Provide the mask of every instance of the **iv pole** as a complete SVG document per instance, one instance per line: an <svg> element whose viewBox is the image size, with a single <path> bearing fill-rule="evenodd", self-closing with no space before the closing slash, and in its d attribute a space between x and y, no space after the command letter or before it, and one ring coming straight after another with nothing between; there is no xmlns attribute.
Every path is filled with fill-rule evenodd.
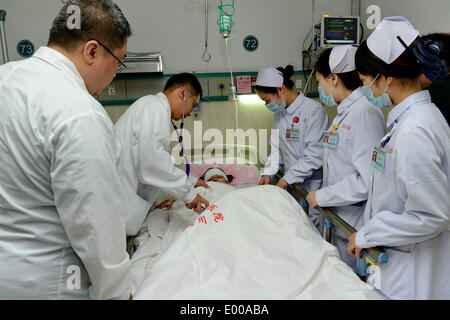
<svg viewBox="0 0 450 320"><path fill-rule="evenodd" d="M9 60L7 45L5 27L6 15L6 11L4 10L0 10L0 39L2 50L3 59L3 63L5 64L10 61Z"/></svg>

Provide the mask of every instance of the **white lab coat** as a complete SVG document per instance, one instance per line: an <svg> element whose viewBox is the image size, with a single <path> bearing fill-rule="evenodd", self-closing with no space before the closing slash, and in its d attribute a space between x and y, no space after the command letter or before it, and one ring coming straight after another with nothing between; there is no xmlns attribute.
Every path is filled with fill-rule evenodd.
<svg viewBox="0 0 450 320"><path fill-rule="evenodd" d="M114 136L113 125L104 109L88 92L84 82L73 63L60 53L47 47L41 47L33 57L23 61L10 63L0 67L0 238L0 299L127 299L131 291L130 262L126 249L125 222L126 212L124 192L120 177L120 144Z"/></svg>
<svg viewBox="0 0 450 320"><path fill-rule="evenodd" d="M271 135L271 153L264 169L263 174L272 176L278 172L280 165L284 163L285 171L284 179L290 184L298 184L308 192L317 190L321 187L322 181L322 140L324 132L328 125L328 117L322 105L319 103L300 94L296 100L286 109L282 112L274 115L274 129L278 129L278 135ZM320 232L322 229L322 216L316 210L310 209L308 212L310 220L317 228ZM299 130L299 137L298 141L288 141L286 138L286 130L291 128ZM300 204L302 200L293 194ZM299 122L294 122L296 117Z"/></svg>
<svg viewBox="0 0 450 320"><path fill-rule="evenodd" d="M363 214L368 194L368 190L371 172L371 159L374 146L379 142L386 132L384 118L382 112L368 101L361 89L355 89L337 108L338 114L334 119L330 128L331 131L336 125L340 128L334 132L339 135L339 140L336 148L323 147L323 181L322 188L316 192L316 201L320 207L328 207L353 227L359 229L362 225ZM347 253L348 240L345 234L333 228L332 243L337 246L342 259L356 271L356 257Z"/></svg>
<svg viewBox="0 0 450 320"><path fill-rule="evenodd" d="M193 201L196 195L194 188L195 179L186 175L185 171L176 167L170 153L170 145L172 129L170 104L163 92L156 95L149 95L141 98L129 107L116 124L116 133L122 145L122 154L124 166L124 178L129 206L127 220L127 235L134 235L140 230L149 210L157 199L160 192L164 192L184 201L189 202Z"/></svg>
<svg viewBox="0 0 450 320"><path fill-rule="evenodd" d="M283 178L290 184L300 183L307 191L318 190L315 188L320 188L322 177L321 166L322 168L322 137L328 125L328 117L322 105L319 103L300 94L296 100L286 109L282 112L274 115L274 129L278 129L278 136L274 135L271 138L271 153L263 171L264 175L274 175L279 171L280 164L284 163L285 169L285 174ZM298 141L286 141L286 130L291 128L298 129L300 133ZM293 121L298 118L298 122Z"/></svg>
<svg viewBox="0 0 450 320"><path fill-rule="evenodd" d="M387 156L384 171L372 168L372 181L369 191L369 196L364 216L364 225L357 234L356 245L361 248L384 246L389 256L389 262L380 266L380 282L379 287L383 294L392 299L450 299L450 274L449 269L450 253L450 129L442 114L432 102L428 91L422 91L409 97L390 112L388 120L388 127L393 127L392 131L385 137Z"/></svg>

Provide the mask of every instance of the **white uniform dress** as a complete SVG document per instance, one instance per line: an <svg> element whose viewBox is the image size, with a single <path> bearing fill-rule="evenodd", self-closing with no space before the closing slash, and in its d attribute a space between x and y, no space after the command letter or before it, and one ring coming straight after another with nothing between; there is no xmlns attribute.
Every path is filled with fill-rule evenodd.
<svg viewBox="0 0 450 320"><path fill-rule="evenodd" d="M149 210L156 200L160 192L162 191L186 202L192 202L196 195L194 188L194 178L188 178L185 172L175 166L170 153L170 144L172 131L171 114L170 106L166 96L162 92L155 95L150 95L143 97L130 106L116 124L116 133L122 145L122 154L124 166L124 176L129 206L127 220L127 235L135 235L142 226Z"/></svg>
<svg viewBox="0 0 450 320"><path fill-rule="evenodd" d="M353 227L359 229L362 225L363 214L368 194L368 190L371 172L371 159L374 146L379 142L386 132L384 118L381 111L368 101L361 89L355 89L337 108L338 113L329 129L338 135L337 145L324 143L323 154L323 181L322 188L316 192L316 201L320 207L329 207L340 217ZM332 243L337 246L342 259L356 271L356 257L347 253L348 240L344 233L333 228Z"/></svg>
<svg viewBox="0 0 450 320"><path fill-rule="evenodd" d="M422 91L409 97L390 112L387 125L394 129L383 139L381 145L386 151L384 170L372 168L372 181L369 191L369 196L364 216L364 225L357 234L356 245L361 248L385 246L389 257L389 262L380 266L377 285L384 295L393 299L450 299L450 274L449 270L450 252L450 129L444 117L432 102L428 91Z"/></svg>
<svg viewBox="0 0 450 320"><path fill-rule="evenodd" d="M130 262L126 249L125 223L126 219L126 200L120 176L120 144L114 134L113 124L104 109L88 92L82 78L73 63L60 53L47 47L42 47L29 59L4 65L0 67L0 191L0 299L86 299L90 297L96 299L128 298L131 291Z"/></svg>
<svg viewBox="0 0 450 320"><path fill-rule="evenodd" d="M272 176L276 174L280 168L280 164L284 163L285 171L284 179L290 184L298 184L304 188L308 192L317 190L321 187L322 181L322 140L324 132L328 126L328 117L325 110L321 104L300 94L296 100L287 108L283 111L274 115L274 128L279 130L279 136L272 135L271 140L271 154L268 161L265 166L263 174ZM320 222L321 218L319 212L310 210L310 219L320 230Z"/></svg>

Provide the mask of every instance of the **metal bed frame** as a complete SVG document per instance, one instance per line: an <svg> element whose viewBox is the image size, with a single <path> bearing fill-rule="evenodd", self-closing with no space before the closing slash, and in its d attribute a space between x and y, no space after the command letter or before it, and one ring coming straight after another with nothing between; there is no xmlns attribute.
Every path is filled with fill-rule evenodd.
<svg viewBox="0 0 450 320"><path fill-rule="evenodd" d="M10 61L9 60L7 44L6 37L5 25L6 17L6 11L4 10L0 10L0 41L2 50L3 64L5 64Z"/></svg>
<svg viewBox="0 0 450 320"><path fill-rule="evenodd" d="M362 258L357 258L357 266L356 266L358 275L363 276L369 276L368 267L371 265L379 265L387 263L389 259L388 255L379 247L367 248L362 251ZM331 243L331 230L336 227L337 229L341 231L348 237L352 234L358 231L329 209L318 207L314 209L324 216L324 223L326 234L326 240ZM293 192L302 199L306 199L307 193L304 189L297 185L291 185ZM280 180L284 175L282 171L279 171L276 175L276 179Z"/></svg>

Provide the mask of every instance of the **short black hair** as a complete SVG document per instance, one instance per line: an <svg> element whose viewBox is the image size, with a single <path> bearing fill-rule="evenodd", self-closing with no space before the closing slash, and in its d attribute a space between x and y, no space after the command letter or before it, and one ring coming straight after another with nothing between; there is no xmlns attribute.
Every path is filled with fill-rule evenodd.
<svg viewBox="0 0 450 320"><path fill-rule="evenodd" d="M386 77L402 78L407 79L415 79L422 74L421 66L412 49L417 43L417 39L404 51L401 56L389 65L374 55L369 49L366 40L361 44L356 53L356 64L357 70L360 74L372 76L374 78L379 75L382 75Z"/></svg>
<svg viewBox="0 0 450 320"><path fill-rule="evenodd" d="M444 60L446 64L450 67L450 33L433 33L425 35L420 39L424 42L430 40L434 41L437 41L441 50L439 56L442 60Z"/></svg>
<svg viewBox="0 0 450 320"><path fill-rule="evenodd" d="M330 58L332 50L332 48L327 48L322 52L317 61L315 65L315 71L321 74L326 78L332 73L329 63ZM359 77L358 73L355 69L354 71L342 73L335 73L340 79L346 88L350 90L355 90L363 85L363 84Z"/></svg>
<svg viewBox="0 0 450 320"><path fill-rule="evenodd" d="M203 91L200 83L197 77L194 75L190 73L180 73L170 77L166 83L164 88L164 92L174 90L178 88L186 85L190 87L192 90L194 95L199 95L201 99L203 95Z"/></svg>
<svg viewBox="0 0 450 320"><path fill-rule="evenodd" d="M101 42L106 45L109 49L114 50L123 46L127 38L132 35L131 27L121 10L112 0L67 0L54 20L50 32L48 45L57 45L67 50L72 50L82 43L91 40L96 40ZM73 13L69 8L71 6L77 6L80 10L80 23L81 21L80 29L68 29L68 23Z"/></svg>
<svg viewBox="0 0 450 320"><path fill-rule="evenodd" d="M295 85L294 81L291 79L294 74L294 67L291 65L287 65L285 68L279 67L276 69L279 71L283 74L283 85L287 87L288 89L293 90ZM256 86L254 90L268 94L276 94L278 91L276 87Z"/></svg>

